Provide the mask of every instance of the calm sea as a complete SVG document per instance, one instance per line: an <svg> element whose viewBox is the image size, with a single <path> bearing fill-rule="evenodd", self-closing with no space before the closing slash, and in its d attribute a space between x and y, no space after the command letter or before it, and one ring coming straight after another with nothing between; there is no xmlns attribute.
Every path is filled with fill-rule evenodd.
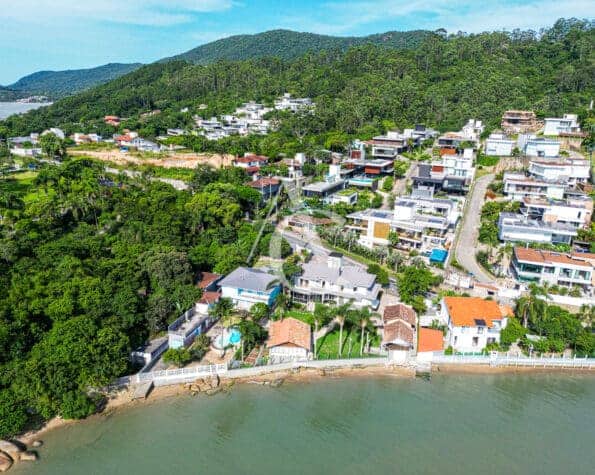
<svg viewBox="0 0 595 475"><path fill-rule="evenodd" d="M48 103L29 103L7 102L0 102L0 119L3 119L11 115L23 113L44 106L51 105Z"/></svg>
<svg viewBox="0 0 595 475"><path fill-rule="evenodd" d="M234 474L440 474L593 474L595 463L595 377L586 375L540 375L497 375L433 376L431 381L385 378L330 380L301 384L287 384L275 389L249 385L234 387L229 394L211 397L177 397L123 410L118 414L59 429L46 435L39 462L29 465L22 463L11 472L41 475L94 474Z"/></svg>

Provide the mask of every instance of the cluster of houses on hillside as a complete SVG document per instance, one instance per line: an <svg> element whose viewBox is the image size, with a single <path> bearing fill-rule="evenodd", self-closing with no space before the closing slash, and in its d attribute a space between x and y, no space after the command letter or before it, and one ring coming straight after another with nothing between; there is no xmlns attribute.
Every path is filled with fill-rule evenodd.
<svg viewBox="0 0 595 475"><path fill-rule="evenodd" d="M237 135L244 136L249 134L266 135L272 127L271 121L265 118L266 115L274 110L296 112L304 110L313 110L314 104L310 98L293 98L290 93L285 93L274 101L274 107L268 107L263 104L252 101L243 104L232 113L206 119L199 116L194 116L197 132L210 140L218 140L222 138Z"/></svg>

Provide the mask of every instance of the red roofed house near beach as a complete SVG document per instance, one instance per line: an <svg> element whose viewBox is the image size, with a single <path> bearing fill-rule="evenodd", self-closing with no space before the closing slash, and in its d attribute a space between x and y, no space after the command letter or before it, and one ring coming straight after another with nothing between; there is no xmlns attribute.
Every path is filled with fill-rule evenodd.
<svg viewBox="0 0 595 475"><path fill-rule="evenodd" d="M294 361L305 361L311 358L312 341L312 337L310 325L294 318L289 317L279 321L272 321L269 328L269 337L267 341L267 347L269 351L269 361L272 363L278 363Z"/></svg>
<svg viewBox="0 0 595 475"><path fill-rule="evenodd" d="M411 351L415 348L416 336L416 329L417 317L415 312L412 308L400 303L401 304L386 306L383 315L382 348L388 351L390 361L397 361L401 362L406 361Z"/></svg>
<svg viewBox="0 0 595 475"><path fill-rule="evenodd" d="M442 353L444 348L444 338L442 330L422 327L420 327L419 332L417 354L417 361L431 361L435 353Z"/></svg>
<svg viewBox="0 0 595 475"><path fill-rule="evenodd" d="M485 300L478 297L443 297L441 304L441 315L448 323L448 336L449 344L456 351L468 353L481 352L487 345L500 342L500 332L508 324L508 317L512 316L512 309L491 300Z"/></svg>

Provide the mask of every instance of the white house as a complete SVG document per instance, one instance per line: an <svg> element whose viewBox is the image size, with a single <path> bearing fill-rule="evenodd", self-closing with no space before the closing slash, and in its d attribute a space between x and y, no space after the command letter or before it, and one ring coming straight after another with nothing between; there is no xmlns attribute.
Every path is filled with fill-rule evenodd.
<svg viewBox="0 0 595 475"><path fill-rule="evenodd" d="M593 202L591 198L585 195L570 196L564 200L556 200L526 197L522 199L521 204L520 213L531 219L535 219L549 223L554 223L567 224L579 228L587 226L591 221L593 209Z"/></svg>
<svg viewBox="0 0 595 475"><path fill-rule="evenodd" d="M485 140L485 154L489 156L511 156L515 145L515 141L508 138L505 134L501 133L493 133Z"/></svg>
<svg viewBox="0 0 595 475"><path fill-rule="evenodd" d="M362 267L343 263L343 257L340 253L332 252L328 257L320 256L314 256L309 262L302 264L302 273L294 278L294 282L291 288L292 298L296 301L303 303L320 302L324 303L331 302L341 304L353 301L353 306L377 308L379 304L379 295L382 287L376 281L376 276L365 271Z"/></svg>
<svg viewBox="0 0 595 475"><path fill-rule="evenodd" d="M557 136L566 133L576 133L581 131L578 121L578 116L575 114L564 114L562 118L545 118L544 121L545 122L544 127L543 134L549 136Z"/></svg>
<svg viewBox="0 0 595 475"><path fill-rule="evenodd" d="M422 327L420 327L419 332L417 350L417 361L432 361L434 355L439 354L443 354L444 344L444 336L442 330Z"/></svg>
<svg viewBox="0 0 595 475"><path fill-rule="evenodd" d="M239 267L219 282L222 297L231 299L236 308L244 310L250 310L253 305L257 303L264 303L270 307L274 305L275 300L281 291L281 286L278 276L269 273L265 270L245 267Z"/></svg>
<svg viewBox="0 0 595 475"><path fill-rule="evenodd" d="M562 253L519 247L515 247L511 266L517 278L522 281L533 281L538 283L570 287L580 287L586 290L592 289L595 284L595 261L592 254L570 253Z"/></svg>
<svg viewBox="0 0 595 475"><path fill-rule="evenodd" d="M487 345L500 342L500 331L506 327L509 317L513 315L512 309L491 300L484 300L478 297L444 297L441 302L441 315L448 323L448 343L456 352L481 352Z"/></svg>
<svg viewBox="0 0 595 475"><path fill-rule="evenodd" d="M564 181L556 180L544 180L533 177L528 177L521 173L505 173L503 178L504 188L504 194L509 196L512 200L519 201L526 197L536 197L554 199L563 199L567 185Z"/></svg>
<svg viewBox="0 0 595 475"><path fill-rule="evenodd" d="M306 361L312 358L312 334L310 326L306 323L291 317L277 321L272 321L268 329L269 335L267 342L267 347L269 351L269 363L274 364L295 361Z"/></svg>
<svg viewBox="0 0 595 475"><path fill-rule="evenodd" d="M573 225L557 223L551 223L529 218L521 214L503 212L500 214L498 222L498 236L501 241L508 242L530 242L550 244L570 244L573 238L577 236L577 228Z"/></svg>
<svg viewBox="0 0 595 475"><path fill-rule="evenodd" d="M285 93L275 101L274 104L275 109L280 110L288 110L292 112L296 112L302 109L306 109L310 108L314 106L314 104L310 98L293 98L290 93Z"/></svg>
<svg viewBox="0 0 595 475"><path fill-rule="evenodd" d="M530 160L528 171L530 175L538 179L545 180L554 180L563 181L572 186L578 183L585 183L589 181L591 169L589 160L581 158L563 158L559 157L557 158L548 160L542 159L536 159Z"/></svg>
<svg viewBox="0 0 595 475"><path fill-rule="evenodd" d="M560 147L560 141L541 137L537 137L532 134L520 134L518 138L518 148L523 151L525 155L529 156L547 158L559 157Z"/></svg>
<svg viewBox="0 0 595 475"><path fill-rule="evenodd" d="M65 139L65 134L61 129L57 128L49 128L41 133L42 136L51 133L63 140Z"/></svg>

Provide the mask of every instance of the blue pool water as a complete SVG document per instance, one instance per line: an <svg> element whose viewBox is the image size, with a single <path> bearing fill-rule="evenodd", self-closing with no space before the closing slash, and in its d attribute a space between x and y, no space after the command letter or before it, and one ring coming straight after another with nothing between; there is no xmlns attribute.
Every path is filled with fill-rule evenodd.
<svg viewBox="0 0 595 475"><path fill-rule="evenodd" d="M240 331L234 328L231 331L229 334L229 343L231 344L235 344L239 343L241 339L241 335Z"/></svg>

